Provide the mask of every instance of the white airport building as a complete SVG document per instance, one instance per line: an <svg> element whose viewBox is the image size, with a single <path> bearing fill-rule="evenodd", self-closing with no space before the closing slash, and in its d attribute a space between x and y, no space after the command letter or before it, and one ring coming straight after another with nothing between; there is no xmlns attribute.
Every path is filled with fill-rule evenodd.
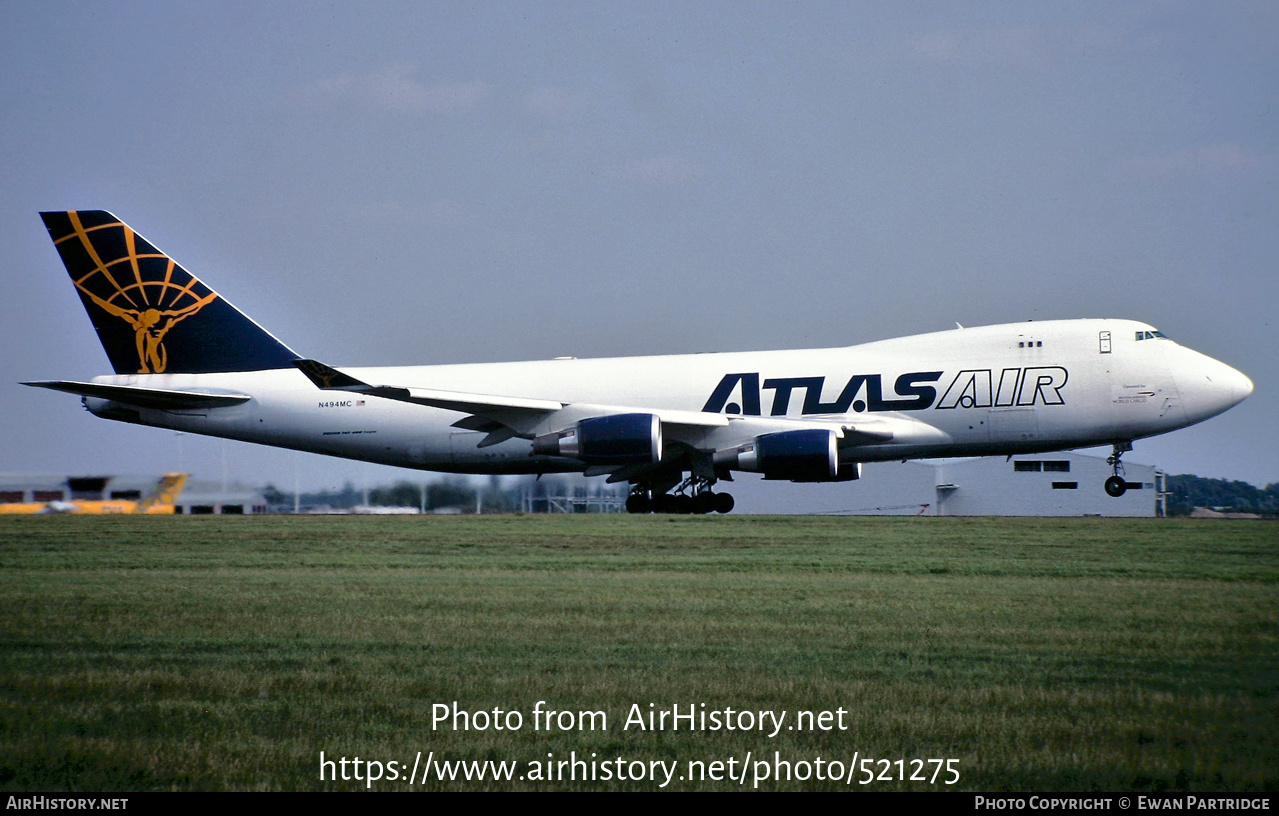
<svg viewBox="0 0 1279 816"><path fill-rule="evenodd" d="M236 482L226 483L216 480L188 479L185 487L175 503L176 513L201 515L206 514L236 515L263 514L269 510L263 489Z"/></svg>
<svg viewBox="0 0 1279 816"><path fill-rule="evenodd" d="M1124 476L1129 486L1123 497L1111 498L1102 487L1111 470L1104 458L1068 452L1061 453L865 464L859 481L797 484L783 481L768 481L736 473L733 483L721 482L716 487L734 494L737 514L922 515L931 516L1072 516L1149 517L1158 516L1163 473L1150 466L1124 461Z"/></svg>

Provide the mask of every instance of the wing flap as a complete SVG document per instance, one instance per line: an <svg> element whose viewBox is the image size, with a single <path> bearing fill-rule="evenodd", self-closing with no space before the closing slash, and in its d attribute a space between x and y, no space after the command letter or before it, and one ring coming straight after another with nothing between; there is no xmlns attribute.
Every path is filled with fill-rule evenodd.
<svg viewBox="0 0 1279 816"><path fill-rule="evenodd" d="M840 417L778 417L730 416L730 436L714 438L723 447L730 447L747 438L767 434L808 429L830 430L836 432L841 448L889 444L908 445L949 441L949 435L932 425L916 419L894 414L863 419ZM722 415L708 414L712 418Z"/></svg>
<svg viewBox="0 0 1279 816"><path fill-rule="evenodd" d="M847 423L843 425L844 436L840 443L840 447L850 447L887 444L904 445L933 444L951 441L949 434L930 424L914 418L897 415L876 418L863 422Z"/></svg>
<svg viewBox="0 0 1279 816"><path fill-rule="evenodd" d="M486 395L416 388L394 389L393 390L406 392L406 396L392 397L419 404L467 413L478 413L495 409L528 411L549 413L562 409L565 404L555 401L503 396Z"/></svg>

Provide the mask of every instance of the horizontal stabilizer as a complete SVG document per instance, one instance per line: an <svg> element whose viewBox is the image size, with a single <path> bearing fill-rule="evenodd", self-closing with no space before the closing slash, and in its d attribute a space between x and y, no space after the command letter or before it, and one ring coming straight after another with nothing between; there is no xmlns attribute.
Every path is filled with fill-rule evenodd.
<svg viewBox="0 0 1279 816"><path fill-rule="evenodd" d="M90 397L106 399L138 407L162 410L177 410L207 408L239 404L248 401L251 397L245 394L229 393L208 393L65 381L35 381L22 384Z"/></svg>

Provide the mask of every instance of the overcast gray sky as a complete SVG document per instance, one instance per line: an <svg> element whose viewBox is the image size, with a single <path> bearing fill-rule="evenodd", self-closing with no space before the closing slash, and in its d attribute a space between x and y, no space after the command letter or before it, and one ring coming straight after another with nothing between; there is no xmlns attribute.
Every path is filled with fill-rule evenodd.
<svg viewBox="0 0 1279 816"><path fill-rule="evenodd" d="M189 470L204 478L236 478L310 487L399 479L404 471L110 423L87 415L74 397L17 386L18 380L91 377L110 368L36 213L44 209L110 209L302 354L338 364L404 364L835 346L966 325L1077 317L1127 317L1151 322L1176 340L1244 370L1257 389L1244 404L1205 424L1137 444L1129 459L1169 470L1264 483L1279 481L1275 306L1279 305L1279 5L1272 2L1008 3L459 3L33 3L0 1L0 343L0 471L94 473Z"/></svg>

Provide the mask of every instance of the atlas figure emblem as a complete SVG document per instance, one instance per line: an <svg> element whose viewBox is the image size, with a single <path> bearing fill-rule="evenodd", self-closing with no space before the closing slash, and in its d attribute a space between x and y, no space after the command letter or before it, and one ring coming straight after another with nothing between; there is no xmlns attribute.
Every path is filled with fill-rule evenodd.
<svg viewBox="0 0 1279 816"><path fill-rule="evenodd" d="M134 331L140 374L163 373L167 367L167 352L164 345L165 336L176 324L200 311L219 297L170 259L144 242L140 253L137 236L125 225L119 222L84 230L75 215L71 213L75 234L91 260L91 272L73 281L78 290L104 311L127 322ZM93 240L90 234L118 228L123 231L123 254L118 257L106 256L113 243ZM112 274L111 268L127 262L133 281L118 281Z"/></svg>
<svg viewBox="0 0 1279 816"><path fill-rule="evenodd" d="M167 353L163 345L163 339L176 323L196 313L218 296L212 293L181 309L159 310L155 308L137 309L126 309L115 305L80 287L93 301L107 312L128 322L134 328L140 365L138 373L163 373L167 366Z"/></svg>

